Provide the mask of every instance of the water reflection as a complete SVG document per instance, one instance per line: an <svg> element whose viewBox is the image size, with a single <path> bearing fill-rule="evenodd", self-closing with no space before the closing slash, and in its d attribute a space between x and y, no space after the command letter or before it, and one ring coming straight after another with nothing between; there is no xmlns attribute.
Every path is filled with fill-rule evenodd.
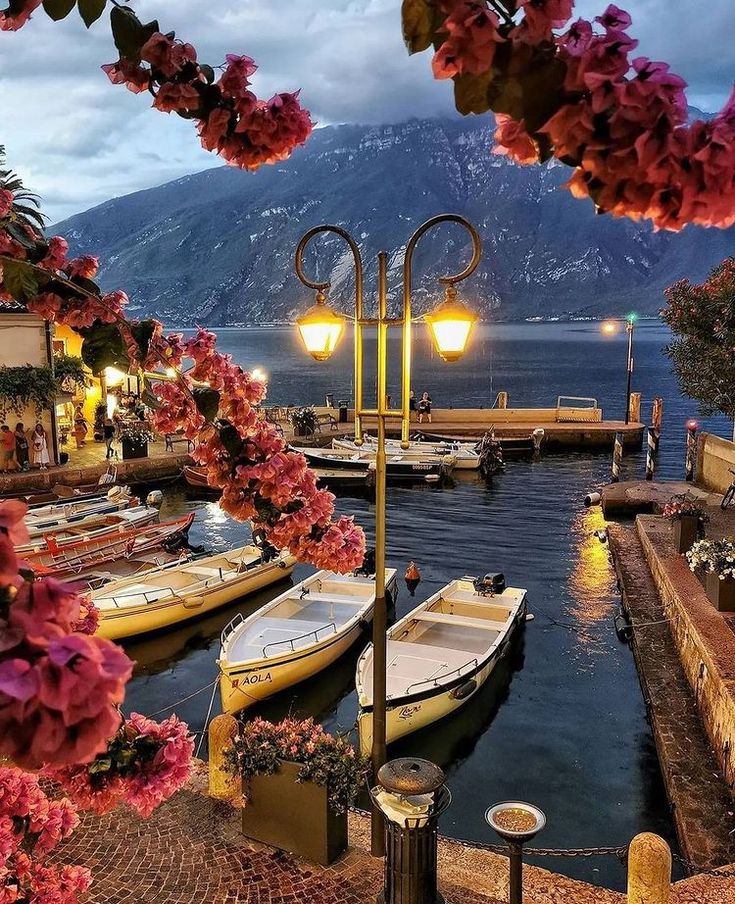
<svg viewBox="0 0 735 904"><path fill-rule="evenodd" d="M600 505L579 511L570 527L573 540L572 569L567 585L570 602L568 613L579 626L591 628L609 619L612 611L611 596L613 582L607 544L600 541L596 535L596 531L605 531L607 524ZM590 636L587 632L580 632L581 643Z"/></svg>

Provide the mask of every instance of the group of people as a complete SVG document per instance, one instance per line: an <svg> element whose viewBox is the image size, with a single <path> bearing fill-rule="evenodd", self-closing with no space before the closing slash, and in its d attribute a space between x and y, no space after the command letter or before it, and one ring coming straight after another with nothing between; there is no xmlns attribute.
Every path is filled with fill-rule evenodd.
<svg viewBox="0 0 735 904"><path fill-rule="evenodd" d="M421 398L417 403L414 391L412 389L409 396L409 408L410 416L417 412L419 423L424 422L424 417L430 424L432 420L431 412L432 404L432 400L427 391L423 393Z"/></svg>
<svg viewBox="0 0 735 904"><path fill-rule="evenodd" d="M32 430L27 430L22 422L17 422L14 432L6 423L0 427L0 451L2 457L0 470L4 472L16 470L27 471L31 467L31 463L43 470L48 468L50 459L47 432L39 421Z"/></svg>

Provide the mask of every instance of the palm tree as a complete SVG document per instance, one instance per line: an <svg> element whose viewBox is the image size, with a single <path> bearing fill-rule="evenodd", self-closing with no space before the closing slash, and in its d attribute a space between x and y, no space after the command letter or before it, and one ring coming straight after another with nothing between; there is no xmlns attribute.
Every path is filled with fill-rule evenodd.
<svg viewBox="0 0 735 904"><path fill-rule="evenodd" d="M0 189L10 192L13 196L13 205L8 216L10 221L4 226L11 236L25 245L28 241L28 237L23 227L29 226L35 231L39 229L42 233L47 219L39 210L39 199L37 195L25 189L19 176L11 170L4 168L5 160L5 147L0 144Z"/></svg>

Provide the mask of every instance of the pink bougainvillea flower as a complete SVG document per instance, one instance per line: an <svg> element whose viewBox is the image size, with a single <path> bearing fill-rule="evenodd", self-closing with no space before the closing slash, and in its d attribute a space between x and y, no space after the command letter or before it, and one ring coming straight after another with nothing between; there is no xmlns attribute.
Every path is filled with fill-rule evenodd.
<svg viewBox="0 0 735 904"><path fill-rule="evenodd" d="M43 0L21 0L13 4L13 12L11 13L9 8L0 13L0 31L15 31L20 29L30 18L32 14L41 4Z"/></svg>
<svg viewBox="0 0 735 904"><path fill-rule="evenodd" d="M24 522L24 518L28 510L27 504L17 500L7 500L0 503L0 531L6 534L11 542L15 545L20 545L29 541L29 537L27 527Z"/></svg>
<svg viewBox="0 0 735 904"><path fill-rule="evenodd" d="M9 191L5 189L0 189L0 218L5 218L12 208L13 202L13 194Z"/></svg>
<svg viewBox="0 0 735 904"><path fill-rule="evenodd" d="M99 259L91 255L85 255L68 261L65 268L65 272L72 278L77 277L88 279L94 279L97 274L99 267Z"/></svg>
<svg viewBox="0 0 735 904"><path fill-rule="evenodd" d="M106 64L101 67L108 77L112 84L123 84L133 93L140 93L147 90L150 85L150 71L143 67L126 59L121 59L114 63Z"/></svg>

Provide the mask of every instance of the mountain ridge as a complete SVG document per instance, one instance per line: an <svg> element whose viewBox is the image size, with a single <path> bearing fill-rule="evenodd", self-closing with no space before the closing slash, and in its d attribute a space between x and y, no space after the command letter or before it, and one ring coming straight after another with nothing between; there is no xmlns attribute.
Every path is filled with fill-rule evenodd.
<svg viewBox="0 0 735 904"><path fill-rule="evenodd" d="M649 225L594 216L590 202L577 201L561 188L571 171L554 160L542 166L522 167L491 153L492 121L487 118L440 118L380 126L341 125L321 128L287 161L249 174L227 167L213 168L108 201L55 225L70 242L71 252L100 255L100 282L104 289L123 288L131 297L131 311L137 316L154 315L183 326L199 323L215 326L291 320L310 300L310 293L296 280L292 257L300 236L314 225L331 221L353 233L365 260L367 304L371 305L376 276L375 255L381 247L388 252L391 305L398 304L402 253L411 232L429 217L442 212L462 213L479 228L484 247L483 261L461 290L483 315L505 320L534 316L590 316L620 314L632 307L654 314L663 304L662 289L684 275L696 281L731 251L734 232L689 227L680 234L654 233ZM417 248L415 290L418 311L438 297L437 276L460 269L469 254L468 237L455 225L427 233ZM355 286L348 249L337 237L319 238L319 258L307 255L307 273L332 282L332 302L347 311Z"/></svg>

